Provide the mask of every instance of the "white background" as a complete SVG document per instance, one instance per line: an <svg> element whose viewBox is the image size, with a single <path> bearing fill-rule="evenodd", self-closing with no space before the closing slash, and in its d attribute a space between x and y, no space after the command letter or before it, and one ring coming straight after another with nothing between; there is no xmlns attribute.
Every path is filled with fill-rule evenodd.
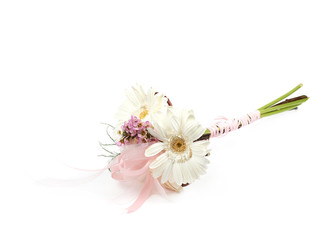
<svg viewBox="0 0 333 240"><path fill-rule="evenodd" d="M1 239L254 239L333 239L332 87L333 73L333 10L331 1L193 1L174 0L98 1L28 1L2 0L0 4L0 162L0 199ZM155 194L135 213L126 214L124 209L134 198L121 199L128 189L111 178L108 170L97 176L93 173L75 171L64 164L91 169L104 167L107 160L96 156L102 153L97 141L106 141L105 128L100 122L112 123L114 114L124 98L123 90L137 82L165 93L175 106L193 108L200 122L206 126L217 116L236 117L260 107L302 82L304 86L298 93L310 95L310 100L295 111L263 119L223 138L212 140L209 172L179 194L171 194L167 200Z"/></svg>

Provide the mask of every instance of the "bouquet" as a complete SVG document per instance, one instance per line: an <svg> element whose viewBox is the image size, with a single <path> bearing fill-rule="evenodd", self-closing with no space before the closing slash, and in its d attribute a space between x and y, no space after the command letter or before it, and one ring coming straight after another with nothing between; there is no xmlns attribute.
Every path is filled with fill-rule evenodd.
<svg viewBox="0 0 333 240"><path fill-rule="evenodd" d="M261 118L277 114L286 111L295 109L309 98L304 95L289 99L285 99L303 86L300 84L287 93L263 106L240 117L230 119L223 117L219 117L208 127L202 126L195 118L193 111L188 109L180 109L173 106L170 100L165 95L150 88L146 92L139 84L126 91L127 100L120 106L116 116L117 120L114 125L107 124L107 134L112 142L100 145L108 153L102 156L109 158L109 162L106 168L110 170L112 178L121 181L142 181L143 185L140 193L136 200L127 208L128 212L132 212L138 209L150 196L154 190L163 195L170 191L180 192L186 186L193 183L202 175L206 173L206 169L209 162L208 158L210 154L209 143L212 138L222 137L230 132L241 128Z"/></svg>

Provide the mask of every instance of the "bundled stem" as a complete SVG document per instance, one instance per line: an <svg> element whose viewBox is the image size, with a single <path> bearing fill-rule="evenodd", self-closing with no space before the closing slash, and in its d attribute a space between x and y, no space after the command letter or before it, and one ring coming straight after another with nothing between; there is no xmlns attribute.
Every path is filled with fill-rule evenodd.
<svg viewBox="0 0 333 240"><path fill-rule="evenodd" d="M286 101L281 102L279 101L283 100L299 89L304 85L300 84L285 94L278 98L270 102L257 110L260 111L260 118L264 117L269 116L280 113L286 111L295 109L309 99L306 95L304 95L289 99L284 100Z"/></svg>
<svg viewBox="0 0 333 240"><path fill-rule="evenodd" d="M295 92L303 86L303 84L300 84L288 92L274 100L261 107L257 109L260 113L260 118L261 118L273 115L287 111L297 109L297 107L304 103L305 102L310 98L305 95L302 95L294 98L286 99L289 96ZM211 134L209 129L207 129L203 136L202 136L197 140L202 140L209 139Z"/></svg>

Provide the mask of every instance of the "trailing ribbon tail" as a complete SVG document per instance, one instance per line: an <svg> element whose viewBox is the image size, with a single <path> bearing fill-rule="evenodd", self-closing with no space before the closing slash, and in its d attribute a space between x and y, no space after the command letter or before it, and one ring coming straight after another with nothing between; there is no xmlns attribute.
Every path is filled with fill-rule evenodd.
<svg viewBox="0 0 333 240"><path fill-rule="evenodd" d="M153 181L154 181L153 177L149 174L146 178L145 183L138 197L131 206L127 208L127 212L130 213L135 211L140 207L141 207L144 202L149 198L152 192L153 185Z"/></svg>
<svg viewBox="0 0 333 240"><path fill-rule="evenodd" d="M144 184L140 193L136 200L127 209L128 213L136 211L149 197L152 193L153 187L157 189L158 193L164 196L166 195L164 187L161 184L158 179L153 178L150 172L149 166L151 162L155 160L160 154L152 157L145 157L144 152L151 144L151 143L147 144L139 144L125 145L123 150L121 154L116 158L116 161L110 168L112 178L121 181L125 181L140 180L144 179Z"/></svg>

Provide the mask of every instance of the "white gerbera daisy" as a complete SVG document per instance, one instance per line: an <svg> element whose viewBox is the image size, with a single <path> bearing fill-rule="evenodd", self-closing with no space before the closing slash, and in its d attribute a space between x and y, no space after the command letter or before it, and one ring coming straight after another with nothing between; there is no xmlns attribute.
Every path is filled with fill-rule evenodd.
<svg viewBox="0 0 333 240"><path fill-rule="evenodd" d="M154 121L154 129L149 129L150 133L161 141L152 145L146 149L145 154L148 157L153 156L161 152L164 152L154 160L150 165L151 173L155 179L161 177L161 183L176 183L179 187L183 184L191 183L201 175L205 173L206 166L209 162L205 157L208 153L207 147L210 141L206 140L196 141L198 139L204 134L205 130L195 119L192 111L184 110L181 111L169 110L163 119L158 119Z"/></svg>
<svg viewBox="0 0 333 240"><path fill-rule="evenodd" d="M143 89L138 83L136 87L132 87L132 89L125 91L127 98L123 104L119 108L117 113L115 117L118 121L112 133L112 136L117 143L122 137L123 133L121 127L124 123L130 119L132 115L137 117L144 121L151 121L152 116L157 114L164 113L168 107L168 102L167 104L168 99L161 93L156 93L151 87L146 93Z"/></svg>
<svg viewBox="0 0 333 240"><path fill-rule="evenodd" d="M137 117L142 120L149 121L153 115L165 112L166 109L168 108L167 99L162 93L157 93L150 87L146 93L141 86L137 84L137 85L130 90L126 90L127 99L119 108L116 117L119 121L123 123L128 120L129 120L132 115Z"/></svg>

